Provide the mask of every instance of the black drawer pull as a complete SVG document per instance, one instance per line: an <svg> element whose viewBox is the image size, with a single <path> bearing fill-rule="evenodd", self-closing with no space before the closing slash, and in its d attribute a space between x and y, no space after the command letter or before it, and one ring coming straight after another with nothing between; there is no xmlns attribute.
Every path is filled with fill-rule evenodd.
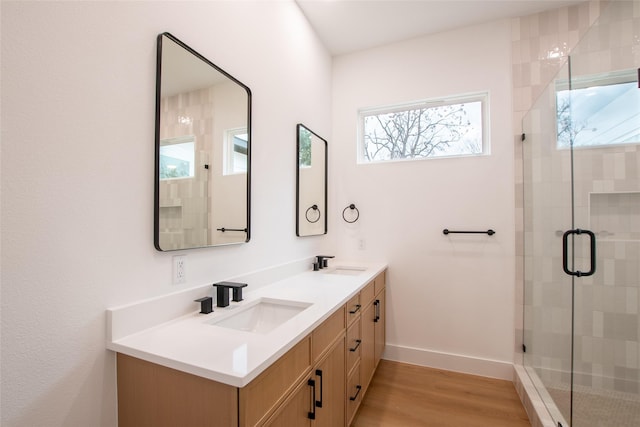
<svg viewBox="0 0 640 427"><path fill-rule="evenodd" d="M355 314L360 310L361 306L362 305L358 304L354 307L357 307L353 310L350 310L349 313L351 314Z"/></svg>
<svg viewBox="0 0 640 427"><path fill-rule="evenodd" d="M316 419L316 414L315 393L315 389L316 391L315 384L315 380L309 378L308 382L308 386L312 387L312 400L311 398L312 404L312 411L308 413L308 418L312 420Z"/></svg>
<svg viewBox="0 0 640 427"><path fill-rule="evenodd" d="M350 353L351 352L355 352L358 348L360 345L362 341L360 339L356 339L358 340L355 340L356 344L356 346L352 348L349 348Z"/></svg>
<svg viewBox="0 0 640 427"><path fill-rule="evenodd" d="M355 401L361 390L361 385L357 385L356 388L357 390L355 395L349 398L351 402L352 401Z"/></svg>
<svg viewBox="0 0 640 427"><path fill-rule="evenodd" d="M322 370L318 369L315 371L316 377L317 375L320 379L320 400L315 400L315 404L318 408L322 408L323 404L323 374Z"/></svg>

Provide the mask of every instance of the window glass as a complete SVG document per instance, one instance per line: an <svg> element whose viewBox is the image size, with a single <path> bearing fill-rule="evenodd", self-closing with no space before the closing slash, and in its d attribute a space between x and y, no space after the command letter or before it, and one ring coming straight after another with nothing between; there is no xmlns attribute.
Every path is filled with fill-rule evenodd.
<svg viewBox="0 0 640 427"><path fill-rule="evenodd" d="M640 91L633 72L618 72L604 75L584 77L572 81L572 87L570 91L566 81L557 81L556 86L557 134L557 148L570 148L572 141L574 147L588 147L624 144L632 144L640 142Z"/></svg>
<svg viewBox="0 0 640 427"><path fill-rule="evenodd" d="M486 153L485 132L485 114L488 94L478 94L468 96L418 102L403 106L391 106L373 109L361 110L359 114L360 128L360 162L372 162L439 157L478 155Z"/></svg>

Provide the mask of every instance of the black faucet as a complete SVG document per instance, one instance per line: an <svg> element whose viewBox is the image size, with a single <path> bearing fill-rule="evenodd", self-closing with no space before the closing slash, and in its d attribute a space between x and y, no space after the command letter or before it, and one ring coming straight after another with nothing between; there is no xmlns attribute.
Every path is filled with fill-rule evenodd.
<svg viewBox="0 0 640 427"><path fill-rule="evenodd" d="M229 304L229 289L232 289L232 301L238 302L243 300L242 293L242 289L248 285L246 283L226 282L220 282L213 284L217 289L217 300L216 305L219 307L227 307Z"/></svg>
<svg viewBox="0 0 640 427"><path fill-rule="evenodd" d="M318 271L320 269L327 268L328 266L328 259L333 258L334 258L334 256L320 255L321 256L316 256L317 261L314 263L313 268L314 271Z"/></svg>

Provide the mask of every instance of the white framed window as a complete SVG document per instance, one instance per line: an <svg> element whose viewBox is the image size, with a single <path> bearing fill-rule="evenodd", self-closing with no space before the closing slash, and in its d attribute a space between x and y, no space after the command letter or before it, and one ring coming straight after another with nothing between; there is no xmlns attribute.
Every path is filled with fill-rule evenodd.
<svg viewBox="0 0 640 427"><path fill-rule="evenodd" d="M160 180L176 179L191 178L195 176L195 136L191 135L165 139L160 141Z"/></svg>
<svg viewBox="0 0 640 427"><path fill-rule="evenodd" d="M640 90L638 89L637 70L633 69L571 78L571 87L567 78L556 80L557 149L585 147L597 147L640 143Z"/></svg>
<svg viewBox="0 0 640 427"><path fill-rule="evenodd" d="M396 105L362 109L359 113L359 152L358 159L359 163L368 163L444 157L481 155L489 153L488 134L488 92L479 93L418 101L402 105Z"/></svg>
<svg viewBox="0 0 640 427"><path fill-rule="evenodd" d="M224 155L225 160L224 175L247 173L248 145L248 133L246 128L238 128L234 129L230 129L225 132Z"/></svg>

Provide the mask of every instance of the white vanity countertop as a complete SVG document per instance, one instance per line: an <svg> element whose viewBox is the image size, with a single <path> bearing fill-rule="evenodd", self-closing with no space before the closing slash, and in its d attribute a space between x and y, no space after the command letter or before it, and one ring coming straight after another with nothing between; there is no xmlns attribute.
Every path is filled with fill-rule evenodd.
<svg viewBox="0 0 640 427"><path fill-rule="evenodd" d="M178 318L108 342L106 347L111 350L161 365L237 387L242 387L246 385L325 320L387 267L382 263L343 263L331 260L329 268L314 272L310 271L295 275L251 291L251 283L245 288L242 302L230 302L229 307L219 308L214 305L214 313L200 315L195 302L193 313ZM210 324L220 318L228 317L230 313L261 298L269 298L313 304L268 333L247 332ZM334 269L347 265L367 268L363 271L345 272L350 274L331 274ZM138 315L145 316L146 307ZM109 316L114 316L115 308Z"/></svg>

